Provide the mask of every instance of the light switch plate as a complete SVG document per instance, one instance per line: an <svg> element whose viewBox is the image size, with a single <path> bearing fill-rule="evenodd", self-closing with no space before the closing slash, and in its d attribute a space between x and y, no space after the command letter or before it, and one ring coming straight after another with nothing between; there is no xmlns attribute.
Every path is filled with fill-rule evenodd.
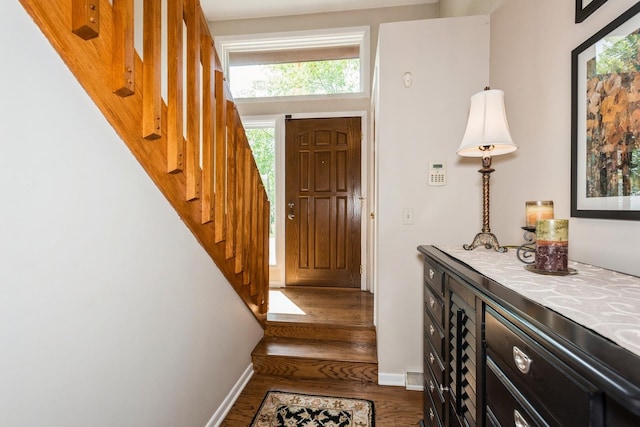
<svg viewBox="0 0 640 427"><path fill-rule="evenodd" d="M414 213L413 208L403 208L402 215L403 213L403 224L406 225L412 225L414 221Z"/></svg>

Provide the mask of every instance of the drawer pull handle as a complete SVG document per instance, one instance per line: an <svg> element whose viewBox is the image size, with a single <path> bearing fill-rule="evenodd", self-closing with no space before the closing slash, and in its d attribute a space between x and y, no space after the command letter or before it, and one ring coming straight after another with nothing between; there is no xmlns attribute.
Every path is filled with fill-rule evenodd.
<svg viewBox="0 0 640 427"><path fill-rule="evenodd" d="M433 326L434 325L429 325L429 331L431 336L433 336L435 332L435 330Z"/></svg>
<svg viewBox="0 0 640 427"><path fill-rule="evenodd" d="M429 383L429 388L432 393L434 392L435 388L435 387L432 380L430 380Z"/></svg>
<svg viewBox="0 0 640 427"><path fill-rule="evenodd" d="M435 273L434 272L432 269L429 269L429 278L432 279L433 279Z"/></svg>
<svg viewBox="0 0 640 427"><path fill-rule="evenodd" d="M530 370L532 359L525 353L516 346L513 346L513 356L515 364L519 371L523 373L523 374L527 374Z"/></svg>
<svg viewBox="0 0 640 427"><path fill-rule="evenodd" d="M431 364L433 364L435 360L435 358L433 354L431 353L430 352L429 359Z"/></svg>
<svg viewBox="0 0 640 427"><path fill-rule="evenodd" d="M529 427L529 424L525 419L519 412L518 410L514 410L514 415L515 427Z"/></svg>
<svg viewBox="0 0 640 427"><path fill-rule="evenodd" d="M435 417L435 415L432 408L430 408L429 411L429 417L431 421L433 421Z"/></svg>
<svg viewBox="0 0 640 427"><path fill-rule="evenodd" d="M435 304L435 301L433 297L429 297L429 304L431 308L434 308Z"/></svg>
<svg viewBox="0 0 640 427"><path fill-rule="evenodd" d="M444 396L445 392L448 392L449 390L449 388L447 387L442 386L444 385L439 385L440 391L443 396Z"/></svg>

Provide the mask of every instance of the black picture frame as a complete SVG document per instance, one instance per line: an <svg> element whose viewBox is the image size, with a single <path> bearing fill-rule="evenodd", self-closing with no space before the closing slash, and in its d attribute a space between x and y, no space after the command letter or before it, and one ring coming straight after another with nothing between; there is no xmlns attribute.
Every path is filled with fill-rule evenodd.
<svg viewBox="0 0 640 427"><path fill-rule="evenodd" d="M572 107L571 116L572 124L571 147L571 217L631 220L640 220L640 191L637 177L640 173L640 122L635 119L640 112L640 101L636 89L640 80L640 61L636 56L619 66L633 71L607 71L612 61L607 61L607 52L617 52L620 40L640 44L640 1L572 51L572 70L571 87ZM626 131L619 131L626 126Z"/></svg>
<svg viewBox="0 0 640 427"><path fill-rule="evenodd" d="M576 0L575 19L575 23L578 23L582 22L596 10L608 0L590 0L592 1L584 0Z"/></svg>

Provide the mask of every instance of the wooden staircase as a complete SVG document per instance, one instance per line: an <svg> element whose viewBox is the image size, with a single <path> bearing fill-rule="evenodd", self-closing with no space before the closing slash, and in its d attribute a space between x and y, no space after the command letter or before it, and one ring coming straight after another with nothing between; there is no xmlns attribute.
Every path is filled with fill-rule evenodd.
<svg viewBox="0 0 640 427"><path fill-rule="evenodd" d="M305 321L303 317L296 321L289 319L289 321L267 320L265 327L265 335L252 352L253 367L256 373L290 378L346 380L377 383L378 374L376 332L374 325L365 325L358 321L350 322L348 315L336 322L331 322L331 313L325 313L326 317L319 321Z"/></svg>
<svg viewBox="0 0 640 427"><path fill-rule="evenodd" d="M208 25L198 0L170 0L164 12L160 0L144 0L144 12L136 14L133 0L19 0L115 130L260 323L265 324L268 300L268 274L269 202L237 110L229 91ZM134 30L142 27L144 41L140 53L135 50ZM74 167L71 160L59 167ZM167 59L163 65L162 52L166 52ZM166 99L161 95L166 86ZM167 23L163 24L163 13Z"/></svg>

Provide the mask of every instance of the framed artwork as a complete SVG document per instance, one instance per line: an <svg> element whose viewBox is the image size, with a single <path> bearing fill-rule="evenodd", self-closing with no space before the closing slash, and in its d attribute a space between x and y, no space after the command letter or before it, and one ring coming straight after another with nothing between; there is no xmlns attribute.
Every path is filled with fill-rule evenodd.
<svg viewBox="0 0 640 427"><path fill-rule="evenodd" d="M572 83L571 202L571 217L640 220L640 6L639 2L572 51Z"/></svg>
<svg viewBox="0 0 640 427"><path fill-rule="evenodd" d="M608 0L576 0L575 22L578 23L582 22L603 4Z"/></svg>

